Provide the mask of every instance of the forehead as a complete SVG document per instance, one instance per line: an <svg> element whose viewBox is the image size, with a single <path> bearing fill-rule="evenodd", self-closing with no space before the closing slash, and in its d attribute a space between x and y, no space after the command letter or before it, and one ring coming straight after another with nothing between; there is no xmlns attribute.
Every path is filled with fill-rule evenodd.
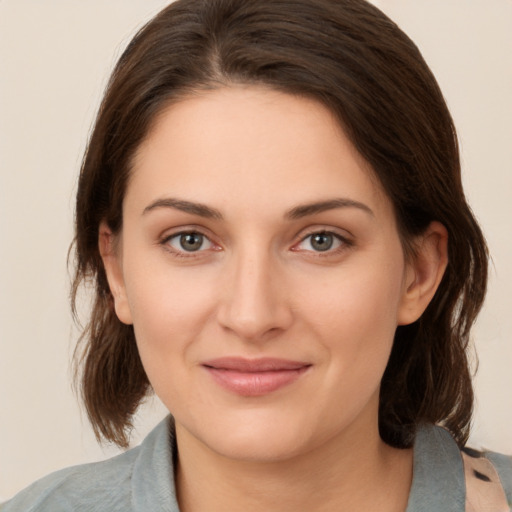
<svg viewBox="0 0 512 512"><path fill-rule="evenodd" d="M225 206L238 202L247 208L272 209L278 205L321 200L328 196L347 196L354 200L378 203L387 200L380 184L367 163L347 138L336 118L325 106L314 100L254 86L238 86L197 93L171 105L161 112L135 155L127 198L148 202L165 194Z"/></svg>

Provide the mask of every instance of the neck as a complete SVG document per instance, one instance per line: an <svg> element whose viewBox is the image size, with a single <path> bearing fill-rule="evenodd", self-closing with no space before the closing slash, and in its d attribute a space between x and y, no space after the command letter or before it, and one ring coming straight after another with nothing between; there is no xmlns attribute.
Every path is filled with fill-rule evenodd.
<svg viewBox="0 0 512 512"><path fill-rule="evenodd" d="M260 512L284 512L301 510L329 512L342 510L346 512L365 510L379 510L383 512L405 512L412 478L412 450L401 450L389 447L379 437L377 427L371 435L355 426L343 435L329 440L312 450L284 460L250 461L224 457L204 445L181 426L177 425L177 434L179 458L176 474L176 485L181 512L198 512L209 510Z"/></svg>

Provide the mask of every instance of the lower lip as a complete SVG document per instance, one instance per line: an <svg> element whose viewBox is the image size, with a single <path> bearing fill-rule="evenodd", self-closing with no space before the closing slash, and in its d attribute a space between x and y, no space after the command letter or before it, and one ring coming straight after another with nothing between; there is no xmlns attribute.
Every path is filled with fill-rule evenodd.
<svg viewBox="0 0 512 512"><path fill-rule="evenodd" d="M262 396L268 394L293 383L302 375L306 372L309 366L305 366L297 369L289 370L279 370L256 372L245 372L205 367L206 369L217 383L226 389L239 395L248 397L255 396Z"/></svg>

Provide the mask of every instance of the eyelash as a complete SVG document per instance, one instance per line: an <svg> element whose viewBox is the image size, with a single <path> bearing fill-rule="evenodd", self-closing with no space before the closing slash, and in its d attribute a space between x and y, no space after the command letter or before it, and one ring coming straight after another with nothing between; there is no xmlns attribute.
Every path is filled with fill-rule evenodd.
<svg viewBox="0 0 512 512"><path fill-rule="evenodd" d="M205 240L210 243L214 247L218 247L210 238L210 237L198 230L184 230L164 237L160 242L163 247L174 256L180 258L193 258L206 251L200 249L193 251L180 250L175 248L170 245L170 241L187 235L198 235L203 238L203 244Z"/></svg>
<svg viewBox="0 0 512 512"><path fill-rule="evenodd" d="M305 250L315 254L315 257L327 257L335 255L348 249L354 245L352 241L345 237L333 231L317 229L306 234L296 243L292 246L291 250L295 252L301 251L297 247L308 239L316 235L321 235L332 236L340 245L332 250L330 246L324 251ZM193 251L180 250L172 247L169 242L180 237L188 235L198 235L208 242L214 247L214 251L220 250L220 247L213 242L210 237L198 230L185 230L164 237L159 243L174 256L178 258L196 258L206 251L200 249Z"/></svg>
<svg viewBox="0 0 512 512"><path fill-rule="evenodd" d="M311 238L316 235L323 235L332 236L339 244L339 246L333 249L329 248L324 251L320 251L308 250L306 252L314 253L315 257L321 257L323 258L335 256L348 249L354 245L353 241L333 231L327 230L318 229L309 232L301 238L299 242L295 244L292 248L293 251L300 251L297 246L305 242L309 238Z"/></svg>

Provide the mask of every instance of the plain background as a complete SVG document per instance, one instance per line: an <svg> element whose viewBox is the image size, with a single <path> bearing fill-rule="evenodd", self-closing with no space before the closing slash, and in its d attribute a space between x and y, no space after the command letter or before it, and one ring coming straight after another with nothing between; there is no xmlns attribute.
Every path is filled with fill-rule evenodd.
<svg viewBox="0 0 512 512"><path fill-rule="evenodd" d="M77 336L68 307L69 277L66 260L68 247L72 237L73 199L81 156L109 71L136 28L169 2L162 0L0 0L0 498L7 498L37 478L64 466L100 459L117 452L112 447L98 448L72 392L69 362ZM375 0L417 43L440 82L458 128L462 151L464 179L468 198L486 234L494 258L488 299L473 336L480 363L476 381L477 407L471 444L512 454L512 342L512 205L512 0ZM165 414L164 408L152 400L137 420L134 444Z"/></svg>

